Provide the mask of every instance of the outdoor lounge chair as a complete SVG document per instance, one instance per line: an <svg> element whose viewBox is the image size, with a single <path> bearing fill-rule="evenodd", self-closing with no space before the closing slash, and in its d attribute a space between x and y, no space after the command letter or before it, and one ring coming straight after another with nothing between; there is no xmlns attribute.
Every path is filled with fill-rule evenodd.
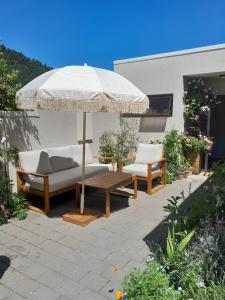
<svg viewBox="0 0 225 300"><path fill-rule="evenodd" d="M164 148L162 144L147 144L139 143L137 150L136 157L128 157L120 161L119 170L121 172L128 173L137 176L137 180L147 181L147 193L151 195L166 185L166 159L162 156L164 156ZM153 179L159 178L159 184L153 187ZM132 160L135 162L131 164L124 165L125 162Z"/></svg>
<svg viewBox="0 0 225 300"><path fill-rule="evenodd" d="M50 198L68 191L76 189L76 182L80 181L82 176L82 145L70 145L68 146L50 148L41 150L21 152L19 154L19 159L18 163L19 167L17 170L17 186L18 192L23 192L38 195L44 197L44 210L29 204L30 209L43 213L48 214ZM91 149L90 144L86 144L85 177L90 177L109 170L114 171L114 161L111 157L107 160L111 160L111 164L104 164L98 163L97 159L93 156Z"/></svg>

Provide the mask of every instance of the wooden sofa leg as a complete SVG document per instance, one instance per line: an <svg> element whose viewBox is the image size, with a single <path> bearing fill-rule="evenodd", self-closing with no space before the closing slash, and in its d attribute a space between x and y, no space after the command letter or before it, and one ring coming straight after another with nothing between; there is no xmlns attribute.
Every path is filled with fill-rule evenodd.
<svg viewBox="0 0 225 300"><path fill-rule="evenodd" d="M137 199L137 195L138 181L137 176L134 176L134 199Z"/></svg>
<svg viewBox="0 0 225 300"><path fill-rule="evenodd" d="M152 194L152 178L150 178L152 177L148 178L147 183L147 192L148 194Z"/></svg>
<svg viewBox="0 0 225 300"><path fill-rule="evenodd" d="M49 212L49 205L50 207L49 202L49 182L48 177L45 177L44 180L44 211L47 216Z"/></svg>

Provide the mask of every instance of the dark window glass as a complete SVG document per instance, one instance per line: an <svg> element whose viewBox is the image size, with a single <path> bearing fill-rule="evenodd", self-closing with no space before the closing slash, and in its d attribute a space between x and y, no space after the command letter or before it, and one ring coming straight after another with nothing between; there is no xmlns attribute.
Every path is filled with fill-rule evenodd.
<svg viewBox="0 0 225 300"><path fill-rule="evenodd" d="M153 116L172 116L173 100L173 94L165 94L161 95L148 95L148 97L150 101L150 108L146 115Z"/></svg>

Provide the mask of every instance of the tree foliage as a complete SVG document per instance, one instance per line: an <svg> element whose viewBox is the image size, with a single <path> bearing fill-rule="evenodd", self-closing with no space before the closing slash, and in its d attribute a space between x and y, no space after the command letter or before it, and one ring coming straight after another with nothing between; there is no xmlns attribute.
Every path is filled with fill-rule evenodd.
<svg viewBox="0 0 225 300"><path fill-rule="evenodd" d="M9 49L2 45L1 50L2 54L4 58L9 69L10 70L18 70L17 83L19 83L23 86L38 76L42 74L47 71L51 70L52 68L46 65L35 59L31 59L27 57L21 53L11 49Z"/></svg>
<svg viewBox="0 0 225 300"><path fill-rule="evenodd" d="M10 70L8 67L4 58L0 57L0 111L9 111L18 110L16 109L15 96L16 92L20 86L16 81L17 81L17 76L18 72L14 70Z"/></svg>

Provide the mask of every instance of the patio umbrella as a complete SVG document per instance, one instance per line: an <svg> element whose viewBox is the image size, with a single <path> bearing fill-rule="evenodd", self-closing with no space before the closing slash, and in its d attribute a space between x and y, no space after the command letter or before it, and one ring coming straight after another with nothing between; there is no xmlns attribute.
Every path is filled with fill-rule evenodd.
<svg viewBox="0 0 225 300"><path fill-rule="evenodd" d="M149 100L136 86L120 75L112 71L88 66L66 66L66 67L54 69L39 76L19 90L16 95L17 106L19 109L30 110L65 111L76 111L83 112L83 148L82 171L82 192L80 210L82 215L84 211L84 190L85 168L85 151L86 129L86 112L108 112L131 113L144 113L149 107Z"/></svg>

